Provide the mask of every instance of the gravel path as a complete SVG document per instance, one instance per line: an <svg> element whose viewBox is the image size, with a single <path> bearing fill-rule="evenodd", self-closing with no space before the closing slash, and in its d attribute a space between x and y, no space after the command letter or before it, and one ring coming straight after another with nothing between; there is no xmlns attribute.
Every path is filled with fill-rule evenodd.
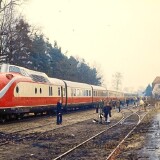
<svg viewBox="0 0 160 160"><path fill-rule="evenodd" d="M17 134L13 134L10 138L10 143L0 147L0 156L1 156L0 160L29 160L27 159L36 160L50 160L60 154L67 150L65 149L71 148L77 144L94 135L100 131L106 129L106 124L93 123L93 119L98 118L98 114L93 110L89 110L91 111L86 111L78 113L69 114L63 116L63 125L55 125L55 117L48 118L41 121L37 119L36 123L32 122L31 121L29 125L27 122L20 123L17 127L14 126L18 124L13 124L13 129L10 124L9 126L1 126L4 134L6 129L6 133L28 127L28 125L32 127L42 124L49 123L54 120L54 123L48 126L37 129L32 130L28 132L24 132ZM122 117L122 113L117 113L114 109L112 113L111 121L118 121ZM27 138L22 140L18 139L22 137L26 137L27 134Z"/></svg>

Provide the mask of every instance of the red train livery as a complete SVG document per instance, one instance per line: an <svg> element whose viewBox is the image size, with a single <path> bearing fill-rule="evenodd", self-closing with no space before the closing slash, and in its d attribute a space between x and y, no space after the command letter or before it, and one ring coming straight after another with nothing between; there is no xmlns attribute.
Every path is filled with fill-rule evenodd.
<svg viewBox="0 0 160 160"><path fill-rule="evenodd" d="M123 92L119 92L107 90L105 87L91 85L89 84L75 82L48 77L45 73L35 71L31 70L21 67L13 65L6 64L2 64L0 67L0 119L2 120L13 117L18 116L22 116L27 113L38 113L49 112L53 111L56 107L57 101L61 98L63 106L67 110L75 107L94 106L98 104L102 99L117 99L124 98Z"/></svg>

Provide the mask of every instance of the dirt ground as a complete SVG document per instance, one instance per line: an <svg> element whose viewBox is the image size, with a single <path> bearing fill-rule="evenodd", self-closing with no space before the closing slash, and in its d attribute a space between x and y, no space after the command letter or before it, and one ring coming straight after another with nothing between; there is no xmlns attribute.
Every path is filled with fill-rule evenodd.
<svg viewBox="0 0 160 160"><path fill-rule="evenodd" d="M13 134L13 139L10 137L11 142L9 144L1 146L0 149L0 160L50 160L57 156L61 153L63 153L70 148L71 148L75 145L94 135L107 127L105 123L101 125L96 123L93 123L93 118L98 118L98 113L95 113L95 109L91 111L87 111L87 112L64 115L63 121L63 125L58 125L58 126L54 123L49 126L44 127L39 129L34 129L34 131L27 132L23 132L18 134ZM21 126L21 122L19 125L15 124L7 126L3 126L0 128L3 128L3 132L4 134L6 129L7 133L22 128L27 127L26 122ZM121 119L122 115L121 113L117 113L114 109L111 120L114 121L118 121L118 119ZM26 136L27 133L27 138L23 140L16 140L16 137L20 137ZM32 122L30 122L31 127L36 125ZM40 120L36 121L36 122L40 123ZM46 121L47 120L43 119L42 121ZM48 121L46 122L50 121L50 117ZM13 125L15 129L13 130Z"/></svg>
<svg viewBox="0 0 160 160"><path fill-rule="evenodd" d="M61 132L60 137L61 139L63 137L64 141L60 141L59 140L57 135L56 130L49 132L45 135L41 134L47 129L42 129L41 131L37 130L30 134L29 138L22 141L14 141L8 145L0 147L0 160L48 160L53 159L53 157L61 151L63 152L63 146L66 142L71 141L75 139L79 134L83 135L86 134L85 137L90 136L95 133L87 131L92 129L95 131L106 128L106 126L102 125L93 126L92 120L87 120L84 125L82 121L82 115L76 119L79 124L75 124L76 127L65 125L69 123L74 124L75 123L75 119L67 115L67 117L64 117L64 122L63 127L59 126L58 125L59 129L55 126L58 130L57 133ZM160 110L155 110L148 114L141 124L136 128L134 132L121 147L122 152L117 156L115 160L160 160L160 142L159 144L160 136ZM119 119L121 118L121 114L114 111L112 116ZM96 115L94 110L92 116L97 117L97 113ZM56 145L56 140L59 142L60 146ZM84 126L90 126L90 129ZM54 128L54 125L52 125L53 128L51 130ZM95 126L95 130L93 129ZM52 151L56 151L56 153Z"/></svg>
<svg viewBox="0 0 160 160"><path fill-rule="evenodd" d="M116 160L160 160L160 109L156 110L155 110L148 114L144 120L142 122L135 130L134 132L121 147L121 154L118 156L117 156Z"/></svg>

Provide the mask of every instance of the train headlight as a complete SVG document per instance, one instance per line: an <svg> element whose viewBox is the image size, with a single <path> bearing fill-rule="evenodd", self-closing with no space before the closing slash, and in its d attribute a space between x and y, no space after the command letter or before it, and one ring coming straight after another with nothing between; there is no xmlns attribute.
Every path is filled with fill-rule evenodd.
<svg viewBox="0 0 160 160"><path fill-rule="evenodd" d="M12 74L6 74L6 79L7 77L10 81L13 77L13 75Z"/></svg>

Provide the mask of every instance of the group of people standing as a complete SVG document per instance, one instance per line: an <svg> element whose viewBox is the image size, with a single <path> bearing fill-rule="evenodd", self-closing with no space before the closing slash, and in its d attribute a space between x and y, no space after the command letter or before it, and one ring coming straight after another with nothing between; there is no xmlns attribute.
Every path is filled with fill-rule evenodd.
<svg viewBox="0 0 160 160"><path fill-rule="evenodd" d="M123 105L124 105L123 102L124 101L119 100L115 101L109 100L107 101L101 101L99 109L100 109L100 114L99 112L100 117L100 121L102 124L102 120L103 116L105 118L105 122L108 123L110 123L111 112L112 108L118 109L116 110L119 112L120 112ZM57 125L63 124L62 123L62 105L61 98L57 103ZM146 107L148 106L148 103L145 102L141 99L139 102L139 106L143 108L144 108L145 112L146 111ZM129 102L127 100L126 104L128 107ZM96 108L96 112L98 113L98 108Z"/></svg>
<svg viewBox="0 0 160 160"><path fill-rule="evenodd" d="M115 101L109 100L107 101L100 101L102 102L99 108L100 108L100 114L99 112L100 118L100 123L102 123L102 119L103 117L105 118L105 122L108 123L110 123L111 112L112 108L116 109L118 111L116 112L121 112L122 107L126 104L127 108L128 107L130 103L129 104L129 100L124 101L118 100L113 100ZM145 110L146 112L146 107L148 106L148 102L147 101L143 101L141 98L139 101L139 110L141 110L141 108ZM99 109L96 109L96 113L98 110Z"/></svg>

